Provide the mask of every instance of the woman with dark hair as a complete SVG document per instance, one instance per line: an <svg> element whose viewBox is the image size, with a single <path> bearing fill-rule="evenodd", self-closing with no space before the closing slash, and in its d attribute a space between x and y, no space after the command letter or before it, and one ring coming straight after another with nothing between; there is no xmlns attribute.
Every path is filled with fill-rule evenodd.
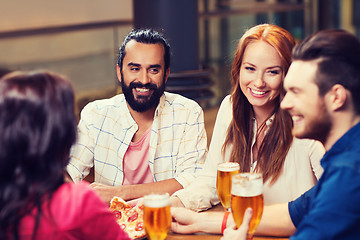
<svg viewBox="0 0 360 240"><path fill-rule="evenodd" d="M175 193L176 198L172 198L173 206L183 206L195 210L203 210L220 202L216 192L216 178L217 164L223 162L238 162L240 166L240 172L257 172L262 173L264 181L264 188L263 192L265 205L291 201L315 185L322 172L320 160L325 151L320 142L309 140L293 138L291 131L293 124L291 117L288 113L280 108L280 103L285 93L283 86L283 81L291 62L291 52L295 42L290 33L279 26L268 24L263 24L250 28L240 39L235 54L231 71L232 89L231 95L225 97L219 109L204 170L196 180L186 188Z"/></svg>
<svg viewBox="0 0 360 240"><path fill-rule="evenodd" d="M5 75L0 81L0 239L128 239L127 234L122 231L115 221L111 213L100 199L85 183L74 184L64 183L64 170L69 160L69 151L76 138L76 119L74 113L74 94L71 84L61 76L48 72L15 72Z"/></svg>

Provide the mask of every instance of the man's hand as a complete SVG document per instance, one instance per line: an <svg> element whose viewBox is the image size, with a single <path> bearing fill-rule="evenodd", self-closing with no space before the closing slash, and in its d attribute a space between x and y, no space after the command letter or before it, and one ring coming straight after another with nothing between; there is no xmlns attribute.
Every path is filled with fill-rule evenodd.
<svg viewBox="0 0 360 240"><path fill-rule="evenodd" d="M225 229L223 237L222 236L221 240L246 240L247 238L247 234L249 227L250 222L252 217L253 212L251 208L249 208L245 211L242 225L237 229L236 230L236 225L234 225Z"/></svg>
<svg viewBox="0 0 360 240"><path fill-rule="evenodd" d="M185 207L181 200L176 196L172 196L174 197L170 197L170 206L173 207Z"/></svg>
<svg viewBox="0 0 360 240"><path fill-rule="evenodd" d="M90 184L90 187L92 187L104 202L109 205L109 204L111 200L114 196L118 196L117 193L120 190L119 187L109 186L95 182ZM119 197L121 197L120 195Z"/></svg>
<svg viewBox="0 0 360 240"><path fill-rule="evenodd" d="M201 218L201 214L185 208L179 207L172 207L171 210L171 214L173 218L176 221L171 223L171 230L178 233L187 234L198 232L200 231L198 224L198 223L203 220Z"/></svg>

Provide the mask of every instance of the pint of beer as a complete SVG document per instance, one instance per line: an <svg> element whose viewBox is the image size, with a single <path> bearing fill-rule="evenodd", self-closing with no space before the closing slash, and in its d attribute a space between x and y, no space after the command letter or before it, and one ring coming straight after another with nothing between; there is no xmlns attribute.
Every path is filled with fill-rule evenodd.
<svg viewBox="0 0 360 240"><path fill-rule="evenodd" d="M262 175L257 173L240 173L232 176L232 182L231 195L232 193L231 202L231 209L235 223L239 228L243 221L243 217L246 209L250 207L253 211L253 215L251 220L249 229L248 234L248 239L252 239L255 231L261 219L263 211L263 182Z"/></svg>
<svg viewBox="0 0 360 240"><path fill-rule="evenodd" d="M170 208L169 203L170 203L168 194L152 194L144 196L144 227L149 239L152 240L162 240L166 238L171 224L171 219Z"/></svg>
<svg viewBox="0 0 360 240"><path fill-rule="evenodd" d="M226 211L230 211L231 207L231 180L233 175L239 173L239 168L240 170L239 164L234 162L225 162L219 164L217 170L217 184L216 184L218 196L222 205L225 209Z"/></svg>

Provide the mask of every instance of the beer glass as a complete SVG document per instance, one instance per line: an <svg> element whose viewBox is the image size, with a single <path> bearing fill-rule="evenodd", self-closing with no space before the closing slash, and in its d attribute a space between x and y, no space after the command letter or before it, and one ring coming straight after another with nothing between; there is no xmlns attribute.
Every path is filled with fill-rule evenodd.
<svg viewBox="0 0 360 240"><path fill-rule="evenodd" d="M170 202L168 194L152 194L144 196L144 227L149 239L152 240L162 240L166 238L172 221L170 212L170 208L169 204Z"/></svg>
<svg viewBox="0 0 360 240"><path fill-rule="evenodd" d="M233 175L239 173L239 168L240 170L239 164L234 162L225 162L218 164L217 173L217 181L216 185L217 191L218 196L222 205L226 211L230 211L231 207L231 180Z"/></svg>
<svg viewBox="0 0 360 240"><path fill-rule="evenodd" d="M246 209L250 207L253 211L253 215L250 224L248 234L248 239L252 239L255 231L261 219L263 211L263 182L262 175L258 173L240 173L232 176L232 182L231 195L232 193L231 202L231 209L234 220L238 228L242 223L244 214Z"/></svg>

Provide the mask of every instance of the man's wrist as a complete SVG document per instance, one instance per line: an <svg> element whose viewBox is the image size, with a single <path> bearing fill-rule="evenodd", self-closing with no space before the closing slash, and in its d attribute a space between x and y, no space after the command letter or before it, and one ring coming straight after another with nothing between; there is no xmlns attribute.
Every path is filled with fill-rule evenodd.
<svg viewBox="0 0 360 240"><path fill-rule="evenodd" d="M131 198L128 193L129 192L128 190L130 185L123 185L121 186L115 186L114 189L113 193L115 197L116 196L120 197L126 201L131 200Z"/></svg>

